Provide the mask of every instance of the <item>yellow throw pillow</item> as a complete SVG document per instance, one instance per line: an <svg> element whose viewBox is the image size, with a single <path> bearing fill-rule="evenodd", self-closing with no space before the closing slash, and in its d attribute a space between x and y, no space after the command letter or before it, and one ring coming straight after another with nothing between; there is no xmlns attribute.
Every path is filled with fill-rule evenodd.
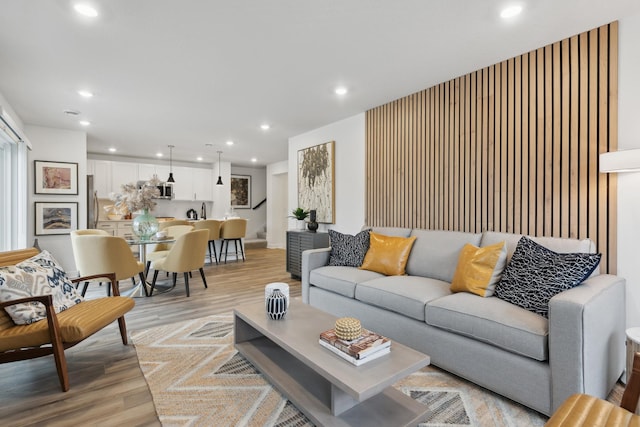
<svg viewBox="0 0 640 427"><path fill-rule="evenodd" d="M501 276L506 264L507 253L506 242L500 242L496 244L479 248L467 243L461 251L455 273L452 281L450 290L453 292L469 292L484 297L488 297L493 295L496 285L500 280Z"/></svg>
<svg viewBox="0 0 640 427"><path fill-rule="evenodd" d="M402 237L388 236L370 232L370 244L361 267L361 269L373 271L388 275L404 275L407 261L416 237L410 237L406 238Z"/></svg>

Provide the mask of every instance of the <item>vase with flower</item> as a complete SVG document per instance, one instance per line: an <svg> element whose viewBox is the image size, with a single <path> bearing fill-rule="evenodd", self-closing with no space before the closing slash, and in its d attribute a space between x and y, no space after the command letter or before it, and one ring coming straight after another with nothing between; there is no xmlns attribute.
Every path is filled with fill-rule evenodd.
<svg viewBox="0 0 640 427"><path fill-rule="evenodd" d="M119 193L112 193L109 198L115 202L115 207L119 209L125 208L130 212L134 212L143 211L138 215L133 219L132 228L134 234L141 240L148 240L158 231L159 227L157 219L150 213L157 204L153 199L161 195L158 189L161 180L154 176L153 178L139 187L132 183L122 185L122 191Z"/></svg>

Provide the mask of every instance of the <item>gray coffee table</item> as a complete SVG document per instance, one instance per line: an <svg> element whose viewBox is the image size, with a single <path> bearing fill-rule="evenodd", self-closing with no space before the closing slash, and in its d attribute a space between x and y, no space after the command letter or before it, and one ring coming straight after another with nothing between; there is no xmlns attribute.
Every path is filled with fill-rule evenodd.
<svg viewBox="0 0 640 427"><path fill-rule="evenodd" d="M301 302L292 301L284 320L272 320L267 316L263 302L242 306L234 310L235 332L235 348L249 361L281 392L317 426L415 426L427 412L427 407L392 387L393 383L430 363L429 356L392 341L391 353L359 366L353 365L319 345L318 341L320 332L333 327L336 317Z"/></svg>

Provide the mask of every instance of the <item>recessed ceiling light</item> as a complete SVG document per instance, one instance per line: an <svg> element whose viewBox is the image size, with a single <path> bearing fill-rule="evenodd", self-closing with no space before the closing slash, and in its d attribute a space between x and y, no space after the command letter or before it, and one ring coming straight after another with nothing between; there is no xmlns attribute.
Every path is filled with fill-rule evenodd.
<svg viewBox="0 0 640 427"><path fill-rule="evenodd" d="M110 152L116 152L117 150L116 148L112 147L107 150Z"/></svg>
<svg viewBox="0 0 640 427"><path fill-rule="evenodd" d="M202 161L203 159L203 157L202 156L198 156L196 160L198 161Z"/></svg>
<svg viewBox="0 0 640 427"><path fill-rule="evenodd" d="M270 125L265 123L266 124L263 124L260 126L262 130L268 130L270 129Z"/></svg>
<svg viewBox="0 0 640 427"><path fill-rule="evenodd" d="M157 155L155 156L159 157L163 157L163 153L159 152L155 154Z"/></svg>
<svg viewBox="0 0 640 427"><path fill-rule="evenodd" d="M91 98L93 95L93 93L89 91L85 90L79 90L78 93L81 96L85 98Z"/></svg>
<svg viewBox="0 0 640 427"><path fill-rule="evenodd" d="M257 158L253 157L255 158L251 158L251 161L255 163L256 161L257 163Z"/></svg>
<svg viewBox="0 0 640 427"><path fill-rule="evenodd" d="M521 13L522 9L522 6L518 5L513 5L507 7L501 11L500 16L505 19L511 18L516 16Z"/></svg>
<svg viewBox="0 0 640 427"><path fill-rule="evenodd" d="M230 140L228 140L227 142L226 140L226 145L230 146L234 145L234 142Z"/></svg>
<svg viewBox="0 0 640 427"><path fill-rule="evenodd" d="M338 95L345 95L347 92L347 88L345 87L338 87L335 89L335 93Z"/></svg>
<svg viewBox="0 0 640 427"><path fill-rule="evenodd" d="M93 18L98 16L98 13L96 9L88 4L84 3L78 3L74 5L74 7L75 11L81 15Z"/></svg>
<svg viewBox="0 0 640 427"><path fill-rule="evenodd" d="M78 122L80 123L79 124L83 126L88 126L92 123L86 120L82 120Z"/></svg>

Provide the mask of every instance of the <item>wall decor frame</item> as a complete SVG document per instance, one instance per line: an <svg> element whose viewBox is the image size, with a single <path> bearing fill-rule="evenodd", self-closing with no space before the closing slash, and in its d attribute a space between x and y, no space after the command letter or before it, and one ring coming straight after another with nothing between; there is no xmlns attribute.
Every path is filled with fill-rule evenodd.
<svg viewBox="0 0 640 427"><path fill-rule="evenodd" d="M78 195L78 163L56 162L35 160L34 164L35 180L34 178L35 188L35 194L75 195Z"/></svg>
<svg viewBox="0 0 640 427"><path fill-rule="evenodd" d="M35 235L57 235L70 234L71 231L78 228L78 202L35 202Z"/></svg>
<svg viewBox="0 0 640 427"><path fill-rule="evenodd" d="M231 183L230 187L231 195L231 204L232 208L247 209L251 208L251 175L231 175Z"/></svg>
<svg viewBox="0 0 640 427"><path fill-rule="evenodd" d="M316 209L317 223L335 223L335 157L334 140L325 143L298 150L297 180L298 186L298 206L306 210Z"/></svg>

